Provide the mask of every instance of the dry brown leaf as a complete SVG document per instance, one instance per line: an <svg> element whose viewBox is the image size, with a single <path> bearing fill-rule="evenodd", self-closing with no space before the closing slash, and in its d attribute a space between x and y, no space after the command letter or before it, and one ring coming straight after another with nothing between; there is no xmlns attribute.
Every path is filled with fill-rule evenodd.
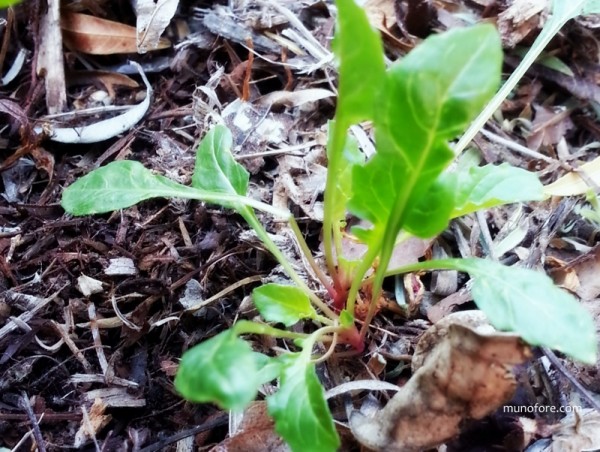
<svg viewBox="0 0 600 452"><path fill-rule="evenodd" d="M435 447L458 434L461 423L468 419L480 419L493 411L510 399L516 387L516 381L509 367L523 362L531 356L530 349L515 334L497 333L480 311L465 311L449 315L426 331L418 343L413 360L413 376L383 409L370 418L358 412L353 413L350 419L350 426L356 438L365 446L376 451L397 452L417 451Z"/></svg>
<svg viewBox="0 0 600 452"><path fill-rule="evenodd" d="M363 6L364 8L370 23L381 31L389 33L388 29L392 27L396 22L395 1L393 0L367 0Z"/></svg>
<svg viewBox="0 0 600 452"><path fill-rule="evenodd" d="M561 426L559 430L552 435L553 442L550 451L555 452L579 452L585 450L591 451L600 449L600 413L590 409L575 412L561 420Z"/></svg>
<svg viewBox="0 0 600 452"><path fill-rule="evenodd" d="M137 19L136 23L137 33L137 44L139 53L145 53L150 50L155 50L161 46L161 35L172 19L178 7L179 0L138 0L135 2Z"/></svg>
<svg viewBox="0 0 600 452"><path fill-rule="evenodd" d="M244 411L239 425L234 427L234 431L230 432L231 436L212 448L210 452L290 452L290 447L274 432L274 422L268 415L266 402L262 401L257 401L250 404Z"/></svg>
<svg viewBox="0 0 600 452"><path fill-rule="evenodd" d="M588 185L579 175L578 172L584 172L588 179L597 185L600 185L600 157L595 159L580 166L577 172L568 173L549 185L545 186L544 191L547 195L554 196L574 196L584 194L593 188Z"/></svg>
<svg viewBox="0 0 600 452"><path fill-rule="evenodd" d="M573 290L578 296L584 300L592 300L600 295L600 280L598 276L600 273L600 245L597 245L587 253L560 268L552 270L552 275L559 284Z"/></svg>
<svg viewBox="0 0 600 452"><path fill-rule="evenodd" d="M571 110L564 109L563 111L557 112L551 109L541 106L536 106L535 109L536 114L533 122L531 134L527 138L527 147L533 150L537 150L542 146L551 146L557 144L573 126L570 116Z"/></svg>
<svg viewBox="0 0 600 452"><path fill-rule="evenodd" d="M123 53L137 53L137 33L136 28L125 24L82 14L62 11L61 26L63 33L63 40L70 49L90 54L103 55ZM170 46L170 41L161 38L157 49L162 49Z"/></svg>

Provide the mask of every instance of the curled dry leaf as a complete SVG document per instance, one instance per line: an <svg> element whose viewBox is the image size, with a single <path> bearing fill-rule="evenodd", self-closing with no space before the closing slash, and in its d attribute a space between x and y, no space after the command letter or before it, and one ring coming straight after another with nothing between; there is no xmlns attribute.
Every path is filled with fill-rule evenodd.
<svg viewBox="0 0 600 452"><path fill-rule="evenodd" d="M175 13L179 4L179 0L137 0L135 3L137 18L136 24L137 30L137 51L140 53L145 53L150 50L154 50L160 47L165 41L159 38L169 24Z"/></svg>
<svg viewBox="0 0 600 452"><path fill-rule="evenodd" d="M370 418L356 412L350 417L350 426L355 436L364 446L377 451L416 451L438 446L459 433L459 426L465 419L480 419L493 411L510 399L516 387L516 380L509 367L523 362L530 357L530 349L516 335L495 332L481 311L465 311L449 315L427 330L419 341L413 360L413 376L383 409Z"/></svg>
<svg viewBox="0 0 600 452"><path fill-rule="evenodd" d="M88 15L63 11L61 19L61 26L63 33L63 40L68 47L74 50L90 54L103 55L125 53L136 53L138 49L137 44L137 33L136 28L128 25ZM170 46L170 41L161 38L156 49L162 49Z"/></svg>

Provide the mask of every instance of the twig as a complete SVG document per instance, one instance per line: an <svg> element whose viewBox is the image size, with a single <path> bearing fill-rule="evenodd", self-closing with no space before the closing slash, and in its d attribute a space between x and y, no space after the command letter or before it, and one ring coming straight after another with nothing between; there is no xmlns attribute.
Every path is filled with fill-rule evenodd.
<svg viewBox="0 0 600 452"><path fill-rule="evenodd" d="M479 132L491 141L506 147L513 151L532 158L542 160L549 163L555 163L555 160L545 155L538 152L532 150L520 144L510 140L504 138L498 135L484 129L481 129Z"/></svg>
<svg viewBox="0 0 600 452"><path fill-rule="evenodd" d="M228 423L229 415L226 413L222 413L219 416L199 426L186 430L180 432L156 443L150 446L143 448L138 452L154 452L162 450L168 445L179 441L190 436L224 425Z"/></svg>
<svg viewBox="0 0 600 452"><path fill-rule="evenodd" d="M573 375L560 361L553 351L546 347L542 347L543 353L562 375L567 379L574 389L578 391L589 404L589 405L599 413L600 413L600 404L588 390L583 387L583 386Z"/></svg>
<svg viewBox="0 0 600 452"><path fill-rule="evenodd" d="M40 430L38 422L34 413L31 407L27 393L23 390L20 404L25 411L28 417L32 427L33 433L34 438L39 452L46 452L45 443Z"/></svg>

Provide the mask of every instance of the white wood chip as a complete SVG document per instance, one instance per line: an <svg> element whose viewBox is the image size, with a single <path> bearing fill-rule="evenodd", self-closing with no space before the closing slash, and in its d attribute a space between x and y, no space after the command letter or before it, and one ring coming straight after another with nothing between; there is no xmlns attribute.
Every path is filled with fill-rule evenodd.
<svg viewBox="0 0 600 452"><path fill-rule="evenodd" d="M137 273L137 269L132 259L131 258L120 258L109 259L109 266L103 271L107 275L134 275Z"/></svg>

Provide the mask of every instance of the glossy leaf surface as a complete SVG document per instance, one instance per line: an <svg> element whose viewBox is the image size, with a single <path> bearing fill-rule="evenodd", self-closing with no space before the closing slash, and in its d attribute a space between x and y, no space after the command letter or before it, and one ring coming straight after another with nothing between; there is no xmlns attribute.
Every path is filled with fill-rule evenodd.
<svg viewBox="0 0 600 452"><path fill-rule="evenodd" d="M284 324L290 326L305 318L314 318L317 314L311 304L307 294L297 287L293 286L270 283L259 287L253 290L252 295L253 300L262 317L269 322L279 322Z"/></svg>

